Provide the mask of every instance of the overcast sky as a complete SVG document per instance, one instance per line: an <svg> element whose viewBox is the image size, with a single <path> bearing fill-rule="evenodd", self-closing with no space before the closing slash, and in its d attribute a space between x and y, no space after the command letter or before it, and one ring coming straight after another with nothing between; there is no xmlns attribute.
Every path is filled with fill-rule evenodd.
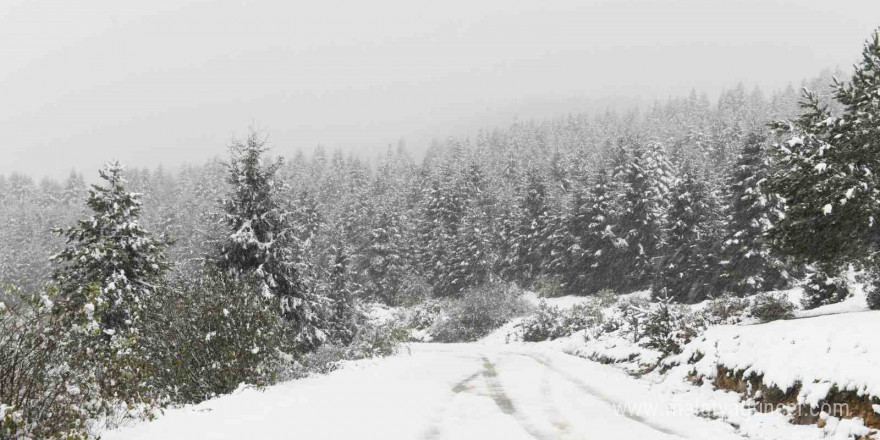
<svg viewBox="0 0 880 440"><path fill-rule="evenodd" d="M36 176L64 176L72 167L91 174L105 159L116 158L135 166L172 166L224 154L227 141L254 123L268 131L277 153L289 155L299 148L309 151L318 144L350 151L375 151L404 137L412 150L422 150L432 137L464 133L479 126L559 112L661 99L697 88L714 95L741 82L771 91L836 66L847 67L858 59L863 41L880 22L880 0L733 0L429 1L244 1L0 0L0 175L19 170Z"/></svg>

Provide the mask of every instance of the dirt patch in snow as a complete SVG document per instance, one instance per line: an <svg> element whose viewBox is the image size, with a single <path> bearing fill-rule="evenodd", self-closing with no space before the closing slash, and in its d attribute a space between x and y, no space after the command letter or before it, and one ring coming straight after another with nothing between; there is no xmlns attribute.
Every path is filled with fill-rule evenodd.
<svg viewBox="0 0 880 440"><path fill-rule="evenodd" d="M770 412L781 409L791 417L791 423L799 425L817 425L821 428L825 426L828 416L840 419L861 418L867 428L880 429L880 414L876 411L880 398L852 391L842 390L835 384L812 384L806 388L799 382L785 391L776 386L764 384L763 376L752 372L746 375L744 370L735 371L719 365L718 370L712 383L716 388L736 392L759 412ZM810 399L810 388L823 388L824 397ZM695 376L694 382L701 384L704 378Z"/></svg>

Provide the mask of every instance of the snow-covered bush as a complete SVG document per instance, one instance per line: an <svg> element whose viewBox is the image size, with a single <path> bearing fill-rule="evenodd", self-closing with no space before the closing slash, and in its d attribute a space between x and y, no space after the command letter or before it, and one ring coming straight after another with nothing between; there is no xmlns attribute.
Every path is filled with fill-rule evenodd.
<svg viewBox="0 0 880 440"><path fill-rule="evenodd" d="M642 328L644 324L644 318L649 312L652 304L647 300L641 297L632 297L620 300L613 309L610 317L602 325L604 333L619 332L620 335L629 339L634 343L638 342L642 336Z"/></svg>
<svg viewBox="0 0 880 440"><path fill-rule="evenodd" d="M867 304L870 309L875 310L880 310L880 286L878 286L873 289L867 294Z"/></svg>
<svg viewBox="0 0 880 440"><path fill-rule="evenodd" d="M535 284L535 289L539 296L545 298L550 298L559 297L565 295L565 287L562 278L558 276L553 276L551 277L542 277L537 280Z"/></svg>
<svg viewBox="0 0 880 440"><path fill-rule="evenodd" d="M57 318L52 312L52 303L49 295L41 295L34 298L16 291L7 291L6 296L17 300L13 303L1 303L0 312L0 439L88 439L87 420L98 413L99 407L89 402L97 396L97 388L91 381L90 372L75 368L80 356L72 355L77 335L64 331Z"/></svg>
<svg viewBox="0 0 880 440"><path fill-rule="evenodd" d="M594 297L597 302L599 307L604 309L610 307L614 305L618 302L618 297L617 292L611 289L602 289L597 292Z"/></svg>
<svg viewBox="0 0 880 440"><path fill-rule="evenodd" d="M422 302L431 298L431 286L425 278L417 273L408 273L403 278L401 290L401 300L400 304L404 306L409 306L421 304Z"/></svg>
<svg viewBox="0 0 880 440"><path fill-rule="evenodd" d="M403 309L402 316L399 318L408 329L421 332L428 331L436 324L445 318L444 302L436 299L426 299L425 301L417 305Z"/></svg>
<svg viewBox="0 0 880 440"><path fill-rule="evenodd" d="M290 380L302 378L314 375L321 375L330 373L339 368L340 362L346 359L347 355L345 347L331 344L325 344L317 349L299 356L291 366L289 370L284 373L282 380Z"/></svg>
<svg viewBox="0 0 880 440"><path fill-rule="evenodd" d="M557 338L560 331L563 311L559 307L549 306L543 299L539 304L534 314L526 318L516 326L522 333L523 341L534 342Z"/></svg>
<svg viewBox="0 0 880 440"><path fill-rule="evenodd" d="M397 353L400 347L400 344L408 339L409 333L407 329L393 322L377 325L362 325L354 340L346 348L347 352L346 359L357 359L389 356Z"/></svg>
<svg viewBox="0 0 880 440"><path fill-rule="evenodd" d="M365 322L352 342L345 346L330 344L326 344L313 351L299 355L290 370L285 372L285 379L301 378L314 374L327 374L337 369L342 361L389 356L397 353L402 343L408 339L409 335L408 329L392 322L374 325Z"/></svg>
<svg viewBox="0 0 880 440"><path fill-rule="evenodd" d="M156 369L152 380L155 392L167 395L176 403L197 402L213 396L233 391L242 383L265 385L273 383L286 365L282 352L288 352L291 339L289 330L276 310L277 302L261 292L261 279L254 275L231 276L223 271L208 269L199 280L175 280L167 287L157 292L157 300L151 304L143 345Z"/></svg>
<svg viewBox="0 0 880 440"><path fill-rule="evenodd" d="M685 306L672 304L668 301L661 301L652 306L645 316L640 345L646 348L657 350L665 356L680 353L683 347L705 330L706 324L702 317L692 312Z"/></svg>
<svg viewBox="0 0 880 440"><path fill-rule="evenodd" d="M581 330L599 328L603 320L603 315L598 302L588 302L577 304L569 309L564 309L548 305L545 301L541 301L535 313L516 325L522 333L523 341L535 342L554 339L569 336Z"/></svg>
<svg viewBox="0 0 880 440"><path fill-rule="evenodd" d="M880 310L880 271L875 270L864 273L862 281L866 284L867 290L867 296L866 301L869 308L873 310Z"/></svg>
<svg viewBox="0 0 880 440"><path fill-rule="evenodd" d="M671 298L654 302L649 301L639 296L621 299L616 306L606 311L605 319L600 326L601 333L595 336L599 338L607 335L628 340L630 344L653 350L660 357L680 352L683 346L701 334L708 324L702 313L693 312L688 306L673 304Z"/></svg>
<svg viewBox="0 0 880 440"><path fill-rule="evenodd" d="M846 282L844 278L832 275L833 271L826 268L808 268L808 273L803 286L803 295L802 304L805 309L812 309L824 305L836 303L842 301L849 295L849 291Z"/></svg>
<svg viewBox="0 0 880 440"><path fill-rule="evenodd" d="M23 425L24 421L21 412L16 411L15 407L5 405L0 402L0 439L6 440L16 438L20 436L26 436Z"/></svg>
<svg viewBox="0 0 880 440"><path fill-rule="evenodd" d="M528 310L528 305L523 299L521 290L512 285L502 284L492 284L466 290L461 298L445 300L443 304L443 319L433 325L430 332L436 342L463 342L474 341L486 335L515 317L523 314Z"/></svg>
<svg viewBox="0 0 880 440"><path fill-rule="evenodd" d="M793 312L795 308L794 304L783 294L763 293L755 295L748 314L762 322L768 322L783 319L789 319L793 317Z"/></svg>
<svg viewBox="0 0 880 440"><path fill-rule="evenodd" d="M749 301L743 298L739 298L729 294L725 294L720 297L710 300L702 310L701 317L705 320L707 325L714 325L735 324L741 322L746 316L749 306Z"/></svg>

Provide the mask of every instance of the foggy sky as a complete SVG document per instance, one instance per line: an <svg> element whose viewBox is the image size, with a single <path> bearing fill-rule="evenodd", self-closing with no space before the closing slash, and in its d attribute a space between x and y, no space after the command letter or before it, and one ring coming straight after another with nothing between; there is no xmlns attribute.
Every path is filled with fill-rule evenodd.
<svg viewBox="0 0 880 440"><path fill-rule="evenodd" d="M73 168L92 174L106 159L117 158L135 167L196 163L224 153L228 140L254 123L268 132L276 153L290 155L298 148L309 152L318 144L347 151L376 152L404 137L411 150L423 150L432 138L468 133L480 126L506 124L516 116L523 118L646 103L698 89L713 95L740 82L772 91L837 66L845 68L858 60L863 42L880 22L879 0L716 0L458 1L240 1L0 0L0 175L16 171L62 178Z"/></svg>

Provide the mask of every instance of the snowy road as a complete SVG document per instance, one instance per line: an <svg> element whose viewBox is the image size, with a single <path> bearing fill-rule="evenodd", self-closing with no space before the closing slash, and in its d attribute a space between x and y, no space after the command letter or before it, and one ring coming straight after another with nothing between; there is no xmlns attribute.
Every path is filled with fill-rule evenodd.
<svg viewBox="0 0 880 440"><path fill-rule="evenodd" d="M411 353L349 366L330 375L287 383L264 391L246 390L192 407L169 411L157 420L120 431L105 433L105 440L187 439L483 439L591 439L628 438L651 439L741 439L725 424L671 411L660 393L654 393L646 383L630 378L611 368L561 353L521 347L471 344L418 344L411 347Z"/></svg>

